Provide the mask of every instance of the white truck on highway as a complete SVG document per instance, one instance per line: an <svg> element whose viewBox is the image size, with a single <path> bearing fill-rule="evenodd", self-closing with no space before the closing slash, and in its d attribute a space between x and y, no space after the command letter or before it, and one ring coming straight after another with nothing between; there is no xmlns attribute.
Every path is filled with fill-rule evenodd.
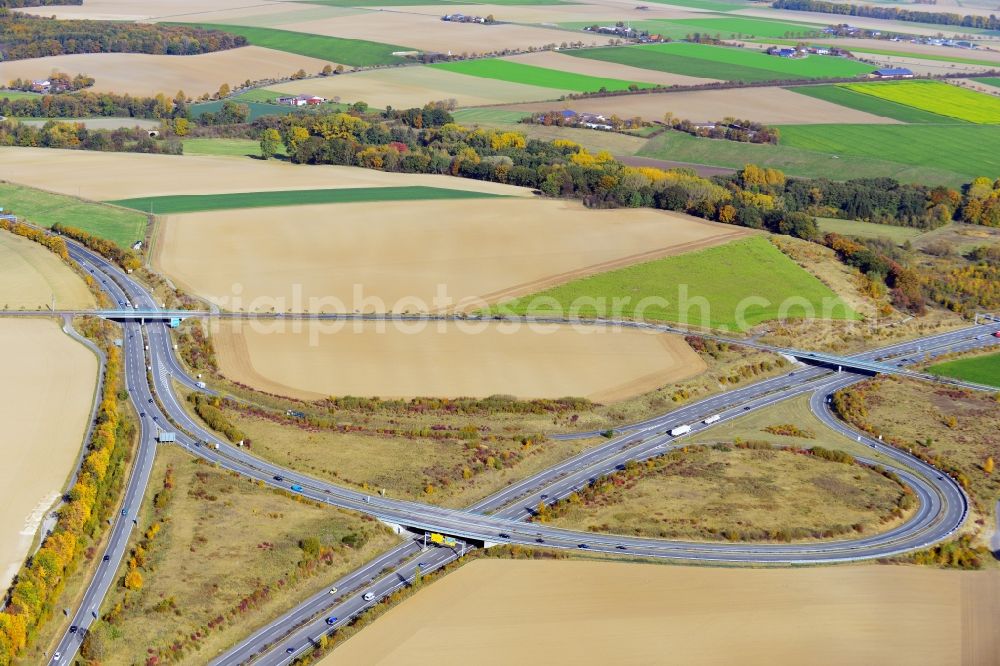
<svg viewBox="0 0 1000 666"><path fill-rule="evenodd" d="M686 434L691 432L691 426L686 424L684 425L678 426L670 430L669 433L671 436L675 437Z"/></svg>
<svg viewBox="0 0 1000 666"><path fill-rule="evenodd" d="M709 425L715 423L719 421L721 417L718 413L707 418L703 422L704 424Z"/></svg>

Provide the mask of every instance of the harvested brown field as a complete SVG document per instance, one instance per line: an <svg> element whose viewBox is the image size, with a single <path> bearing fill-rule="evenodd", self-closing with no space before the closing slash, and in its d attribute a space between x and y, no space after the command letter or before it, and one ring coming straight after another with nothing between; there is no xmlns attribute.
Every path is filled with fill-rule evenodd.
<svg viewBox="0 0 1000 666"><path fill-rule="evenodd" d="M537 52L505 57L504 60L530 65L586 75L665 85L695 85L717 81L714 79L690 76L635 67L614 63L575 57L552 51L541 51ZM575 99L572 105L574 109L578 106ZM661 112L657 119L663 116ZM609 101L605 97L603 101Z"/></svg>
<svg viewBox="0 0 1000 666"><path fill-rule="evenodd" d="M686 215L648 209L591 210L574 201L511 198L483 200L406 201L228 210L167 216L160 225L153 260L155 266L187 289L229 310L315 312L393 312L466 311L615 267L717 245L749 233L746 229L703 221Z"/></svg>
<svg viewBox="0 0 1000 666"><path fill-rule="evenodd" d="M639 116L648 121L660 121L668 111L678 118L701 122L718 121L728 116L751 119L760 122L774 124L851 123L861 124L896 123L894 120L854 110L822 100L809 97L778 87L761 88L672 92L625 95L550 103L536 103L506 106L511 109L537 111L571 108L576 111L600 113L607 116L615 114L621 117Z"/></svg>
<svg viewBox="0 0 1000 666"><path fill-rule="evenodd" d="M33 79L44 78L54 71L86 74L97 80L91 90L98 92L113 92L151 96L162 92L172 98L180 89L190 96L198 96L204 93L215 93L224 82L233 85L245 81L288 76L302 68L309 73L317 73L329 62L322 60L255 46L247 46L241 48L190 56L155 55L132 53L94 53L63 55L4 62L0 62L0 80L5 82L16 78Z"/></svg>
<svg viewBox="0 0 1000 666"><path fill-rule="evenodd" d="M478 560L425 588L339 647L322 665L392 666L413 663L413 654L475 654L477 663L489 666L521 663L642 664L678 663L692 666L726 664L810 664L815 666L853 664L996 664L1000 656L994 623L1000 608L1000 575L996 572L954 572L906 567L866 566L796 569L734 569L658 566L630 563L574 561Z"/></svg>
<svg viewBox="0 0 1000 666"><path fill-rule="evenodd" d="M62 19L78 19L132 21L148 21L156 19L177 20L173 17L195 12L204 12L209 4L213 10L237 9L246 8L246 0L161 0L148 0L138 3L133 0L87 0L83 5L64 5L27 7L16 11L43 16L55 16Z"/></svg>
<svg viewBox="0 0 1000 666"><path fill-rule="evenodd" d="M6 180L47 190L102 201L144 196L290 190L342 187L375 187L416 185L518 196L530 196L530 190L501 184L435 175L389 173L359 168L328 165L296 165L275 160L266 161L202 155L179 156L10 147L0 152L0 177Z"/></svg>
<svg viewBox="0 0 1000 666"><path fill-rule="evenodd" d="M27 239L5 232L0 232L0 309L25 310L49 309L54 301L56 309L84 309L96 307L95 300L82 279L60 260L57 256L41 246Z"/></svg>
<svg viewBox="0 0 1000 666"><path fill-rule="evenodd" d="M485 397L502 393L522 398L586 397L596 401L615 401L653 390L657 387L697 375L707 366L681 337L627 330L617 331L548 325L525 326L516 331L487 322L404 324L400 325L312 323L298 329L290 322L280 322L269 327L237 322L220 324L212 333L221 371L227 378L269 392L310 400L334 395L376 396L386 398L427 396L442 397Z"/></svg>
<svg viewBox="0 0 1000 666"><path fill-rule="evenodd" d="M557 4L517 4L447 5L447 12L484 16L492 14L500 21L541 24L551 23L591 21L607 25L623 18L623 14L640 15L635 9L635 3L591 2L581 4L575 3ZM642 19L674 19L699 17L698 11L665 4L652 4L640 13ZM582 41L589 46L593 42L599 44L607 43L608 35L597 35L581 31L576 35L567 32L561 41ZM442 4L406 6L406 12L426 14L439 17L443 12Z"/></svg>
<svg viewBox="0 0 1000 666"><path fill-rule="evenodd" d="M398 108L422 106L431 101L454 99L459 106L470 106L500 104L557 98L562 91L549 88L465 75L431 67L407 67L403 68L381 69L319 79L295 81L269 87L270 90L294 94L314 94L346 102L364 101L374 107L394 106Z"/></svg>
<svg viewBox="0 0 1000 666"><path fill-rule="evenodd" d="M439 9L438 15L417 14L407 11L392 11L374 12L282 25L282 29L330 36L379 42L402 43L413 48L444 53L450 52L458 54L465 52L482 54L509 49L537 48L550 44L559 44L573 37L573 33L547 28L509 23L491 25L442 21L441 14L456 11L449 7ZM484 10L478 9L474 14L483 15Z"/></svg>
<svg viewBox="0 0 1000 666"><path fill-rule="evenodd" d="M0 467L0 483L4 499L0 512L0 588L5 590L31 547L42 519L60 496L81 448L94 395L98 362L92 352L62 332L58 323L47 319L2 319L0 323L0 365L3 369L3 381L0 385L0 447L4 463Z"/></svg>

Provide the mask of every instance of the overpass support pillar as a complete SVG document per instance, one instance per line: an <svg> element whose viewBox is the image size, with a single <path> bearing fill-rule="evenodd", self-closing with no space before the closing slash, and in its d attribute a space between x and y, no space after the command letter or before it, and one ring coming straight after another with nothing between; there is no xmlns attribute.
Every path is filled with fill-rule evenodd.
<svg viewBox="0 0 1000 666"><path fill-rule="evenodd" d="M379 519L379 522L381 522L392 530L394 534L400 535L405 531L405 528L398 524Z"/></svg>

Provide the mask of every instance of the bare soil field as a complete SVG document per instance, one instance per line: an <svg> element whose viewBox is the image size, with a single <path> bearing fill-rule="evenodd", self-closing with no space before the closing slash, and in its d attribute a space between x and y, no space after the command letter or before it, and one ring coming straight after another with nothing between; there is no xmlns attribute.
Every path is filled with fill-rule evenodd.
<svg viewBox="0 0 1000 666"><path fill-rule="evenodd" d="M535 103L507 106L502 108L535 111L569 108L579 112L590 112L627 117L639 116L646 120L662 120L665 112L672 112L675 117L700 122L716 121L731 116L771 124L855 123L859 124L896 123L894 120L851 109L822 100L809 97L778 87L764 88L693 91L626 95L548 103Z"/></svg>
<svg viewBox="0 0 1000 666"><path fill-rule="evenodd" d="M62 332L58 323L44 319L2 319L0 323L0 365L3 369L3 381L0 385L0 447L4 463L0 467L0 483L4 500L0 510L0 589L6 589L31 546L42 519L58 498L80 450L94 396L98 362L92 352Z"/></svg>
<svg viewBox="0 0 1000 666"><path fill-rule="evenodd" d="M989 66L951 62L904 56L890 56L879 54L871 54L856 50L855 54L858 58L870 63L885 67L906 67L918 75L933 75L964 73L975 74L989 70ZM963 54L955 54L957 58Z"/></svg>
<svg viewBox="0 0 1000 666"><path fill-rule="evenodd" d="M694 85L716 81L716 79L689 76L640 68L621 64L568 56L552 51L541 51L537 52L505 57L504 60L591 76L612 78L664 85Z"/></svg>
<svg viewBox="0 0 1000 666"><path fill-rule="evenodd" d="M56 70L72 74L82 73L94 77L96 81L91 90L97 92L113 92L152 96L162 92L171 97L182 89L188 96L198 96L204 93L215 93L223 83L234 84L249 80L288 76L302 68L309 73L318 73L328 62L323 60L255 46L247 46L236 49L190 56L155 55L132 53L94 53L63 55L4 62L0 63L0 80L7 81L18 78L33 79L43 78Z"/></svg>
<svg viewBox="0 0 1000 666"><path fill-rule="evenodd" d="M717 245L749 233L745 229L706 222L688 216L649 209L589 210L575 201L513 199L455 200L361 203L231 210L167 216L160 225L153 264L186 288L229 310L313 312L418 312L467 311L615 267Z"/></svg>
<svg viewBox="0 0 1000 666"><path fill-rule="evenodd" d="M77 275L56 256L41 246L27 239L5 232L0 232L0 309L49 309L54 299L56 308L75 309L93 308L96 304L92 295L82 279Z"/></svg>
<svg viewBox="0 0 1000 666"><path fill-rule="evenodd" d="M477 662L488 666L514 663L647 664L673 663L690 665L743 664L932 664L945 665L998 663L997 636L992 625L1000 608L1000 575L996 572L955 572L902 567L858 566L799 569L730 569L660 566L618 562L478 560L467 565L411 597L321 661L322 666L343 664L388 666L411 664L415 654L475 654Z"/></svg>
<svg viewBox="0 0 1000 666"><path fill-rule="evenodd" d="M232 157L197 155L179 156L10 147L0 152L0 178L18 183L65 194L103 201L145 196L291 190L339 187L371 187L417 185L517 196L529 196L531 190L488 182L434 175L388 173L358 168L327 165L296 165L275 160L266 161Z"/></svg>
<svg viewBox="0 0 1000 666"><path fill-rule="evenodd" d="M418 14L399 10L368 13L283 25L282 29L344 38L361 39L378 42L403 43L414 48L445 53L487 53L507 49L524 49L552 44L557 45L574 37L573 33L546 28L508 23L489 25L440 21L441 14L456 11L449 6L439 8L438 15ZM475 15L485 15L484 10L478 9Z"/></svg>
<svg viewBox="0 0 1000 666"><path fill-rule="evenodd" d="M620 400L701 373L707 366L680 336L549 325L525 326L516 331L484 322L446 325L426 324L395 325L312 323L297 331L290 322L283 330L237 322L212 329L221 372L229 378L265 391L309 400L341 395L396 397L485 397L501 393L523 398L585 397L602 402Z"/></svg>
<svg viewBox="0 0 1000 666"><path fill-rule="evenodd" d="M431 101L454 99L459 106L489 105L558 98L563 91L549 88L465 75L430 67L406 67L374 70L318 79L293 81L269 87L270 90L294 94L314 94L345 102L365 101L371 106L381 108L388 106L399 108L422 106Z"/></svg>

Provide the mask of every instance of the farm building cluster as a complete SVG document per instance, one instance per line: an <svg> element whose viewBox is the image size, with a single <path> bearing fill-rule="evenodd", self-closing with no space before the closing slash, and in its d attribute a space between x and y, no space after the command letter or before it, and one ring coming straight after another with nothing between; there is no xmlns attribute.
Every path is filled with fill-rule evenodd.
<svg viewBox="0 0 1000 666"><path fill-rule="evenodd" d="M296 95L298 96L280 97L276 99L277 103L281 105L286 105L298 107L323 104L327 101L326 98L312 95Z"/></svg>
<svg viewBox="0 0 1000 666"><path fill-rule="evenodd" d="M616 131L641 127L645 124L639 118L623 119L613 115L609 117L600 114L574 111L569 109L564 110L539 112L525 118L521 122L529 124L536 124L554 126L575 127L607 131Z"/></svg>
<svg viewBox="0 0 1000 666"><path fill-rule="evenodd" d="M495 17L491 14L485 17L474 15L467 15L460 13L455 13L453 14L442 15L441 20L446 22L467 23L490 24L495 23Z"/></svg>

